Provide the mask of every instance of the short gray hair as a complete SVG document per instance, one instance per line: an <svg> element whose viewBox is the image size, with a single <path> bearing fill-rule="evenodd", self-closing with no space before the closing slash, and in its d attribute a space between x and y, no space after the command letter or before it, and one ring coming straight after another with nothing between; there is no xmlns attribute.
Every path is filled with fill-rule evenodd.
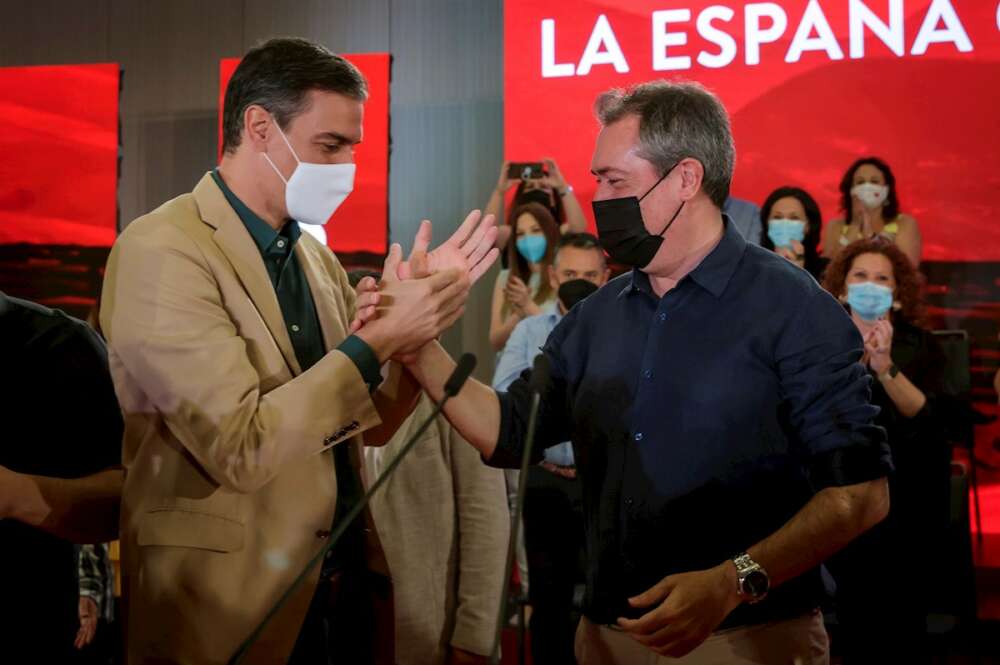
<svg viewBox="0 0 1000 665"><path fill-rule="evenodd" d="M704 171L702 187L713 203L721 208L728 197L735 164L735 148L727 112L718 98L698 83L659 80L640 84L626 90L614 89L601 94L595 102L595 112L602 125L608 126L628 115L637 115L640 121L640 156L653 164L661 175L682 159L693 158L702 164Z"/></svg>

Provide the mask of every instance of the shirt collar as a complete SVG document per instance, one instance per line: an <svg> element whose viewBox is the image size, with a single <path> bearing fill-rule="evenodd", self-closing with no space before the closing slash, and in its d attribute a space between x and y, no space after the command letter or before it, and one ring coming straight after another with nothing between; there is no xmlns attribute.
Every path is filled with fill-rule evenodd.
<svg viewBox="0 0 1000 665"><path fill-rule="evenodd" d="M717 298L725 291L747 247L747 243L737 229L729 215L723 213L724 234L719 243L684 279L689 278ZM619 295L641 292L656 298L647 273L633 268L630 279Z"/></svg>
<svg viewBox="0 0 1000 665"><path fill-rule="evenodd" d="M558 308L558 300L556 297L542 309L541 315L559 320L562 316Z"/></svg>
<svg viewBox="0 0 1000 665"><path fill-rule="evenodd" d="M234 194L223 180L217 169L213 169L211 174L216 183L247 229L261 253L265 256L275 254L285 256L289 254L301 235L301 230L297 221L289 220L279 232L269 225Z"/></svg>

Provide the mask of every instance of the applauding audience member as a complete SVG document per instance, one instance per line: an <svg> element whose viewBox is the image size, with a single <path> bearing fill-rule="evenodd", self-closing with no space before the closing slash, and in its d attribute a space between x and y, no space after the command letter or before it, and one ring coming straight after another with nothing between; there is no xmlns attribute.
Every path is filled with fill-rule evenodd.
<svg viewBox="0 0 1000 665"><path fill-rule="evenodd" d="M807 270L814 278L820 278L825 262L818 254L822 218L818 203L805 191L796 187L783 186L777 189L768 196L760 212L761 230L760 244Z"/></svg>
<svg viewBox="0 0 1000 665"><path fill-rule="evenodd" d="M888 518L836 555L828 564L838 586L836 606L845 663L892 662L918 663L927 659L921 642L925 633L926 587L916 583L928 556L914 556L916 552L929 552L940 539L947 522L950 453L944 441L935 412L935 397L942 389L945 360L932 335L920 326L923 315L919 275L902 250L885 239L877 238L849 244L828 267L823 286L844 303L864 340L865 352L862 360L873 379L872 402L881 408L876 422L887 430L895 468L890 478L890 510Z"/></svg>
<svg viewBox="0 0 1000 665"><path fill-rule="evenodd" d="M823 255L832 259L842 248L859 239L869 239L880 236L896 243L915 267L920 265L922 239L918 223L912 216L901 213L895 178L888 164L877 157L866 157L852 163L840 182L841 205L845 218L831 221L824 235Z"/></svg>
<svg viewBox="0 0 1000 665"><path fill-rule="evenodd" d="M511 216L509 226L515 234L515 242L509 243L506 250L509 268L501 270L496 281L493 297L490 330L490 342L495 350L500 351L506 343L512 331L520 320L541 313L543 307L555 299L555 293L548 278L548 271L560 234L555 220L548 209L539 203L527 203L515 209Z"/></svg>

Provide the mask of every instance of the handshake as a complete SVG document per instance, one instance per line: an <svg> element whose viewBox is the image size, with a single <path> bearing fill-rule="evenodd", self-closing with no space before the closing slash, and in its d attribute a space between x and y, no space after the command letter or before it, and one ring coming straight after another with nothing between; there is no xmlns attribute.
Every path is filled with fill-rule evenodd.
<svg viewBox="0 0 1000 665"><path fill-rule="evenodd" d="M480 211L472 211L451 238L433 251L429 251L432 234L431 223L424 219L416 235L410 256L404 262L401 245L393 243L384 264L381 283L368 276L358 284L355 316L349 331L370 345L381 364L392 358L403 360L410 357L426 344L438 337L461 317L472 285L488 270L498 257L500 251L494 248L497 232L493 215L482 217Z"/></svg>

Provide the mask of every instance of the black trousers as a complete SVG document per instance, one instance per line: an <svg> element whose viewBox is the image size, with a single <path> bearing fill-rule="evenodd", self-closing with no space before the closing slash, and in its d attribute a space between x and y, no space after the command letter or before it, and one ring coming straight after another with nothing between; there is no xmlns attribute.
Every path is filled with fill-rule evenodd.
<svg viewBox="0 0 1000 665"><path fill-rule="evenodd" d="M575 664L574 641L578 618L573 608L574 586L583 579L579 564L584 544L584 528L581 491L578 479L564 478L537 466L529 468L523 513L525 540L529 571L529 599L532 605L530 624L532 662L548 665Z"/></svg>
<svg viewBox="0 0 1000 665"><path fill-rule="evenodd" d="M393 635L378 635L377 630L381 627L392 630L392 612L391 585L387 578L364 569L353 568L335 575L332 579L321 579L311 602L288 664L293 665L373 665L392 664ZM384 619L388 611L388 622Z"/></svg>
<svg viewBox="0 0 1000 665"><path fill-rule="evenodd" d="M840 641L832 647L841 657L844 665L875 665L885 663L903 663L914 665L929 662L926 644L926 609L924 595L927 585L922 585L918 567L914 565L914 551L902 547L897 520L889 519L865 533L828 561L827 566L837 585L834 607L837 615Z"/></svg>

